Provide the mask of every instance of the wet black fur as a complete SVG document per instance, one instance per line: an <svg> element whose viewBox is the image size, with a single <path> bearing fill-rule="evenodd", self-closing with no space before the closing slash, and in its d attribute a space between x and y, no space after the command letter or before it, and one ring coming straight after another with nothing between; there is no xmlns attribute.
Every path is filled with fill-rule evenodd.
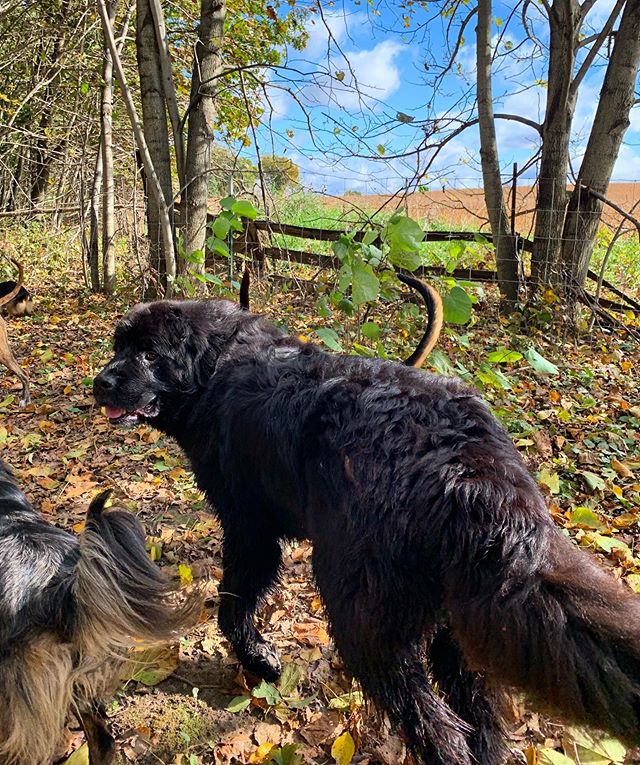
<svg viewBox="0 0 640 765"><path fill-rule="evenodd" d="M160 412L148 422L176 438L191 461L197 480L220 518L225 536L220 626L246 668L272 681L279 673L279 660L254 626L254 613L279 576L282 540L307 537L313 541L313 569L342 661L368 694L403 731L416 756L432 765L498 765L506 752L500 717L484 680L525 690L538 704L570 719L602 728L637 744L640 740L640 600L603 571L555 528L542 496L511 441L478 394L455 379L438 377L386 361L333 355L285 335L268 322L224 301L156 302L134 308L115 329L115 357L94 381L98 403L131 411L156 403Z"/></svg>

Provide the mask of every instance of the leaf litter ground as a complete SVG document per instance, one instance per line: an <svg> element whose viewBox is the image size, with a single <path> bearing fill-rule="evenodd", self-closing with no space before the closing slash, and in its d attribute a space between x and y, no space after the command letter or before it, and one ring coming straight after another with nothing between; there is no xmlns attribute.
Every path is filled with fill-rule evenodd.
<svg viewBox="0 0 640 765"><path fill-rule="evenodd" d="M391 765L411 764L400 738L391 734L383 721L364 706L358 689L345 675L327 633L322 606L312 583L309 543L288 546L281 586L260 614L260 628L282 654L286 674L277 688L265 683L254 685L244 676L215 626L216 594L221 575L221 533L215 518L209 514L179 448L169 439L143 426L128 430L113 429L91 399L91 379L109 356L113 324L132 301L124 297L108 302L80 287L47 280L39 289L37 316L8 321L12 348L32 380L33 404L24 411L17 408L18 384L8 373L0 377L0 456L14 467L26 492L51 522L79 533L89 500L100 488L113 487L117 502L137 513L148 531L150 555L173 575L186 579L212 573L207 610L200 625L177 646L137 658L109 711L119 743L118 763L195 765L269 762L340 763L353 763ZM470 382L480 386L548 495L553 517L576 541L592 550L618 576L640 592L640 556L636 557L640 514L640 351L635 344L598 332L588 343L549 340L543 332L525 338L500 322L492 296L475 306L475 324L463 334L447 330L432 361L438 370L469 374ZM597 745L530 710L514 695L508 714L515 762L572 764L558 749L591 752ZM319 319L309 294L283 289L267 298L265 288L257 284L253 298L258 308L285 323L290 331L311 338L322 324L337 329L346 350L354 340L367 346L354 325ZM391 358L403 358L420 332L419 324L393 311L367 316L383 326L382 345ZM486 361L501 348L526 351L529 347L559 367L559 374L541 374L522 358L504 363ZM637 753L609 748L597 762L640 762ZM82 734L70 730L68 753L80 743ZM85 756L79 751L73 760L79 764Z"/></svg>

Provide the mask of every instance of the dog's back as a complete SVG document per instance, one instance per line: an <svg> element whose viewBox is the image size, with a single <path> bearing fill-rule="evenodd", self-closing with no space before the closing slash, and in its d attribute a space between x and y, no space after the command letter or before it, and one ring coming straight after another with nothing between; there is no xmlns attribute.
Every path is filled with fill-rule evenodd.
<svg viewBox="0 0 640 765"><path fill-rule="evenodd" d="M14 316L31 315L33 312L33 302L30 293L24 286L21 285L17 293L3 308L9 315ZM13 291L17 287L17 282L13 280L0 282L0 299Z"/></svg>

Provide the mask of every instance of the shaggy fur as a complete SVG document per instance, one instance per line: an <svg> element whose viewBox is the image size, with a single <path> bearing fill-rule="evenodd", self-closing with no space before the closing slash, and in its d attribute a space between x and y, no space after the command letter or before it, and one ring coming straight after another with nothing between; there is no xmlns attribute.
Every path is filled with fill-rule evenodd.
<svg viewBox="0 0 640 765"><path fill-rule="evenodd" d="M485 678L526 691L539 706L562 714L566 719L602 728L634 744L640 743L640 601L555 528L540 492L511 441L478 394L458 381L379 360L332 355L285 335L268 322L226 301L157 302L136 307L121 321L115 332L115 357L95 380L95 395L113 421L145 421L176 438L191 461L197 480L220 518L224 532L224 576L219 623L246 669L271 681L278 677L280 661L253 624L255 611L279 577L282 540L306 537L313 541L313 567L335 642L344 662L369 697L402 729L417 758L432 765L498 765L505 754L505 741L494 698L485 688Z"/></svg>
<svg viewBox="0 0 640 765"><path fill-rule="evenodd" d="M90 505L85 531L78 537L47 523L17 487L9 469L0 460L0 700L0 765L48 765L56 752L68 714L73 710L83 724L89 745L91 765L107 765L113 761L113 741L104 722L101 699L111 691L126 649L141 642L155 642L176 637L194 617L195 598L188 598L179 606L171 602L175 592L146 554L143 530L133 516L122 510L103 511L109 492L101 493Z"/></svg>

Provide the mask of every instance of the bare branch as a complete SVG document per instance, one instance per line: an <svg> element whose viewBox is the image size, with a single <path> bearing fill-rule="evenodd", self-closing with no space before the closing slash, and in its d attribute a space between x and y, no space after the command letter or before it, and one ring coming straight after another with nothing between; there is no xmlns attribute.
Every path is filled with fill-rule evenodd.
<svg viewBox="0 0 640 765"><path fill-rule="evenodd" d="M571 84L571 93L575 95L584 77L591 66L596 56L607 38L611 33L615 22L625 4L626 0L617 0L616 4L612 10L603 28L596 39L575 76ZM587 4L587 0L584 1L583 6Z"/></svg>
<svg viewBox="0 0 640 765"><path fill-rule="evenodd" d="M579 186L585 190L589 194L613 209L623 217L631 222L637 229L639 238L640 240L640 220L632 215L610 199L599 192L584 184L579 182Z"/></svg>

